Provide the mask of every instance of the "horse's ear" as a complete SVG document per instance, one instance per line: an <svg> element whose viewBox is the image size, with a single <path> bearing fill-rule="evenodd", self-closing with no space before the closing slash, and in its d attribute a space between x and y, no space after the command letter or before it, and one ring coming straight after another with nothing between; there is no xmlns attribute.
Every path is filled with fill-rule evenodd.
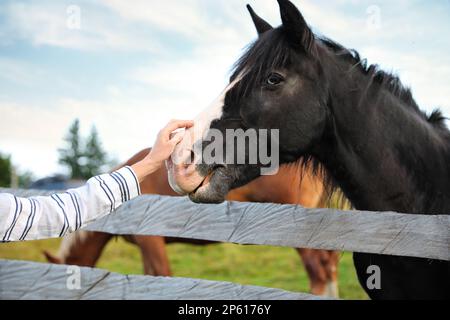
<svg viewBox="0 0 450 320"><path fill-rule="evenodd" d="M304 18L300 12L297 8L291 1L287 0L278 0L280 8L281 16L284 30L286 31L293 45L300 47L304 49L308 52L311 51L314 44L314 35L312 31L307 24Z"/></svg>
<svg viewBox="0 0 450 320"><path fill-rule="evenodd" d="M252 7L251 7L248 3L247 8L251 16L259 36L268 31L273 29L273 27L267 22L256 14Z"/></svg>

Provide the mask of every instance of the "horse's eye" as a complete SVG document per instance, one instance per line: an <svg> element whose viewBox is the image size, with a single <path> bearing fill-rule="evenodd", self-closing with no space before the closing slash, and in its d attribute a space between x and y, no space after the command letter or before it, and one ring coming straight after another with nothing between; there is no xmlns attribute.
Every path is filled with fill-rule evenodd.
<svg viewBox="0 0 450 320"><path fill-rule="evenodd" d="M279 85L284 81L284 77L277 73L271 73L267 79L266 83L271 86L275 86Z"/></svg>

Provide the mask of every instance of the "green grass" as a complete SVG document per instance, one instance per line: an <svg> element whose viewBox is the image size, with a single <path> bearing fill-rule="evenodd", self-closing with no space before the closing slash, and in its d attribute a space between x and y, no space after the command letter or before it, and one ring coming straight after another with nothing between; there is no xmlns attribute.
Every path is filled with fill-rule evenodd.
<svg viewBox="0 0 450 320"><path fill-rule="evenodd" d="M229 281L242 284L264 286L300 292L308 292L308 281L307 276L299 257L293 249L258 246L242 246L229 244L213 245L204 247L177 244L169 246L169 255L174 276L223 281ZM140 254L137 248L121 240L110 242L97 267L124 274L142 274L142 267ZM24 243L0 244L0 259L27 260L45 262L42 251L47 250L53 253L58 251L59 239ZM360 287L357 281L350 253L342 253L340 267L340 294L343 299L367 299L366 295Z"/></svg>

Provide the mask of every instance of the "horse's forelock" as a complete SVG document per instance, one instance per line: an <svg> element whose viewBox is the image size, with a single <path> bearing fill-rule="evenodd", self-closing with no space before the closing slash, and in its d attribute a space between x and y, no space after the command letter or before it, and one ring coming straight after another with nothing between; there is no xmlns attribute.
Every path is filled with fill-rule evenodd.
<svg viewBox="0 0 450 320"><path fill-rule="evenodd" d="M234 89L238 96L244 96L250 92L250 90L262 83L272 70L282 68L287 68L292 60L293 51L281 29L279 28L267 32L250 45L238 61L234 65L230 82L239 77L242 79L236 85Z"/></svg>

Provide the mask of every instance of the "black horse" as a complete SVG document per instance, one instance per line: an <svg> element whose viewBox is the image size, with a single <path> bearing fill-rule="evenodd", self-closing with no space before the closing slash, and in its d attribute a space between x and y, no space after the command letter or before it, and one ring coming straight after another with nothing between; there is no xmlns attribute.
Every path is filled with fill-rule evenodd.
<svg viewBox="0 0 450 320"><path fill-rule="evenodd" d="M367 65L358 54L330 40L316 36L308 26L299 10L289 0L278 0L281 10L282 26L273 28L249 9L260 36L237 63L229 86L213 108L199 118L202 130L218 129L223 132L227 129L280 129L280 159L283 164L303 158L327 173L329 186L341 188L354 207L360 210L379 211L394 211L412 214L450 214L450 132L440 111L427 115L419 109L409 89L405 88L397 77L380 70L374 65ZM372 299L450 299L450 263L446 261L372 254L354 253L354 261L360 282ZM260 173L259 165L207 165L194 163L190 169L188 165L172 165L170 169L172 183L177 190L187 194L196 202L222 202L227 191L256 178ZM370 290L367 286L368 268L371 264L381 268L381 290Z"/></svg>

